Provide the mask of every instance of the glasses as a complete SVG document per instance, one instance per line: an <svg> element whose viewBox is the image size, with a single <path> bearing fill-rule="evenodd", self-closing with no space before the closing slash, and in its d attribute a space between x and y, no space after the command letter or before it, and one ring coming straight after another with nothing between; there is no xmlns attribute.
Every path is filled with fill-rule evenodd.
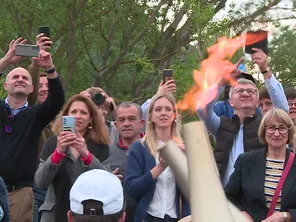
<svg viewBox="0 0 296 222"><path fill-rule="evenodd" d="M296 102L288 102L289 107L296 107Z"/></svg>
<svg viewBox="0 0 296 222"><path fill-rule="evenodd" d="M245 88L247 89L243 88L238 88L234 89L234 92L241 95L242 94L246 91L249 95L255 95L257 92L257 90L253 88Z"/></svg>
<svg viewBox="0 0 296 222"><path fill-rule="evenodd" d="M12 121L14 117L13 115L9 115L7 119L7 123L5 127L5 132L11 134L12 130L12 125L11 127Z"/></svg>
<svg viewBox="0 0 296 222"><path fill-rule="evenodd" d="M276 130L278 130L280 134L284 135L288 133L288 129L290 129L286 126L282 126L276 127L272 125L267 126L265 128L267 133L270 134L274 134Z"/></svg>

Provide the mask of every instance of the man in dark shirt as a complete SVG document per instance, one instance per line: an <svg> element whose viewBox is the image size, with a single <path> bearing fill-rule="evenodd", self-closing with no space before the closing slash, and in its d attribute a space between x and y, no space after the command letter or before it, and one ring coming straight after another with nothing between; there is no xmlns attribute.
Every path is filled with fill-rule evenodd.
<svg viewBox="0 0 296 222"><path fill-rule="evenodd" d="M118 143L110 146L110 153L108 163L110 167L114 174L117 174L120 179L123 179L124 174L129 152L129 149L132 143L141 138L142 134L140 133L145 121L142 118L142 111L141 107L137 104L130 102L122 102L115 110L115 126L119 133L120 137ZM135 213L136 207L136 203L126 194L126 222L132 222Z"/></svg>
<svg viewBox="0 0 296 222"><path fill-rule="evenodd" d="M0 159L0 175L5 182L9 193L9 203L11 218L12 221L17 221L32 222L33 202L33 196L32 187L36 168L37 150L40 137L43 129L60 111L64 103L65 97L61 82L55 70L50 53L40 50L39 57L34 59L47 73L49 93L47 99L41 104L37 104L32 106L28 106L27 96L33 91L32 80L28 71L23 68L18 68L14 69L7 75L4 87L8 92L8 97L4 100L0 100L0 148L1 152ZM7 53L15 52L15 47ZM6 55L3 59L7 59Z"/></svg>

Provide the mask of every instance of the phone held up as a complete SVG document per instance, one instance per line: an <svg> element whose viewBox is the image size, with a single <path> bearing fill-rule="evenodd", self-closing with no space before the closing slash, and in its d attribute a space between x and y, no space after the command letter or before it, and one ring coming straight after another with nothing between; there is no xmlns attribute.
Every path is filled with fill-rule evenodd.
<svg viewBox="0 0 296 222"><path fill-rule="evenodd" d="M45 36L50 38L50 31L49 27L43 26L44 27L39 27L39 33L44 33L44 37Z"/></svg>
<svg viewBox="0 0 296 222"><path fill-rule="evenodd" d="M163 84L164 84L168 81L173 79L173 70L171 69L164 69L163 72Z"/></svg>
<svg viewBox="0 0 296 222"><path fill-rule="evenodd" d="M21 44L17 44L16 47L15 55L17 56L32 57L38 57L39 53L39 46L35 45Z"/></svg>
<svg viewBox="0 0 296 222"><path fill-rule="evenodd" d="M62 119L62 125L63 131L69 131L73 133L76 133L75 121L75 117L73 116L63 116Z"/></svg>
<svg viewBox="0 0 296 222"><path fill-rule="evenodd" d="M246 42L251 42L255 35L255 39L258 39L258 41L252 44L248 45L245 46L245 53L252 54L256 53L255 52L253 49L253 48L257 48L262 50L267 56L268 52L268 33L267 31L260 30L253 32L252 31L248 32L247 31ZM248 36L248 34L252 34Z"/></svg>

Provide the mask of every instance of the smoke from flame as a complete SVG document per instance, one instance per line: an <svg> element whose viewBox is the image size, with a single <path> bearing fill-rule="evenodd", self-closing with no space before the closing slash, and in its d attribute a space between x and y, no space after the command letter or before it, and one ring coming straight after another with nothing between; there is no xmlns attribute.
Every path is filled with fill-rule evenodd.
<svg viewBox="0 0 296 222"><path fill-rule="evenodd" d="M222 76L228 80L232 85L235 80L231 78L230 74L234 71L234 66L230 60L236 51L245 45L250 45L262 40L267 36L263 33L248 33L231 39L224 37L219 38L218 42L208 48L208 58L202 61L200 66L200 70L193 70L193 78L196 85L189 90L184 96L183 100L179 101L177 104L178 110L190 110L195 112L197 105L203 107L207 104L200 104L200 101L204 96L208 89ZM212 95L207 95L207 99L215 99L212 97L216 97L216 93Z"/></svg>

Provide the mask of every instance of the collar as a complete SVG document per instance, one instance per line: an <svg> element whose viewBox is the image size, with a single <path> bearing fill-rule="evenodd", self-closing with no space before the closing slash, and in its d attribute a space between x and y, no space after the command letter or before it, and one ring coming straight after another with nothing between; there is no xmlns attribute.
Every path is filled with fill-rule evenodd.
<svg viewBox="0 0 296 222"><path fill-rule="evenodd" d="M117 144L119 148L124 149L129 149L129 146L126 146L123 144L122 137L120 137L118 143ZM144 137L144 133L140 133L140 137L143 138Z"/></svg>
<svg viewBox="0 0 296 222"><path fill-rule="evenodd" d="M6 97L5 102L6 107L8 107L12 112L13 115L14 112L13 111L18 111L18 112L26 109L27 107L28 109L28 101L26 101L26 102L23 106L18 108L15 110L9 105L8 97Z"/></svg>

